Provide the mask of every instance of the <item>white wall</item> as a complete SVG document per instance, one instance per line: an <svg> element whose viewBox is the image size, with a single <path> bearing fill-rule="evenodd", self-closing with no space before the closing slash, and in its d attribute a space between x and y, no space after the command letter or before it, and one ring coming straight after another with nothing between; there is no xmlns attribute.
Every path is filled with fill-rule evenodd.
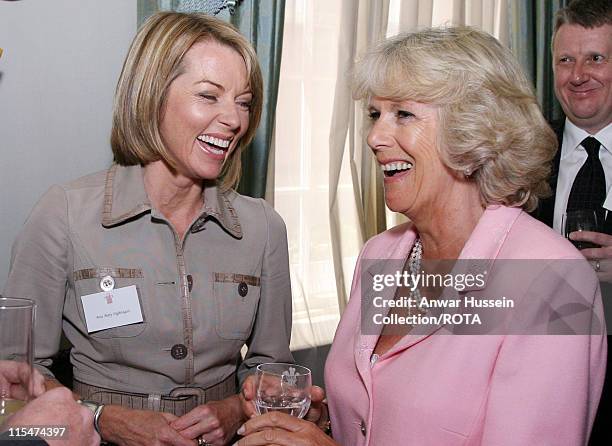
<svg viewBox="0 0 612 446"><path fill-rule="evenodd" d="M0 60L0 292L7 276L11 245L29 212L40 196L51 184L63 182L106 167L112 160L109 142L113 94L122 63L137 26L137 0L32 0L0 1L0 47L5 50Z"/></svg>

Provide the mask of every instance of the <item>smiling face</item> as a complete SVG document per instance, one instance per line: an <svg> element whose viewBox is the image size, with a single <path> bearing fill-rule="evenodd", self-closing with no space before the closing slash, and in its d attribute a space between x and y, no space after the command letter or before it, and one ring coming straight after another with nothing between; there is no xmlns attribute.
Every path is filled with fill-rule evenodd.
<svg viewBox="0 0 612 446"><path fill-rule="evenodd" d="M427 213L434 207L436 202L450 190L458 180L450 169L445 166L440 157L437 147L438 121L438 109L434 106L407 100L401 102L375 97L370 100L368 108L372 126L368 134L367 141L384 174L385 201L391 210L402 213L413 219L415 215Z"/></svg>
<svg viewBox="0 0 612 446"><path fill-rule="evenodd" d="M179 174L195 180L207 179L212 180L219 177L224 163L236 148L240 139L248 129L250 104L252 96L248 83L246 66L240 54L230 47L217 42L208 40L196 43L187 52L182 63L184 70L169 86L160 124L160 134L165 145L174 158Z"/></svg>
<svg viewBox="0 0 612 446"><path fill-rule="evenodd" d="M567 117L578 126L593 134L612 122L612 24L589 29L573 24L564 24L558 30L555 37L553 49L555 84L555 92Z"/></svg>

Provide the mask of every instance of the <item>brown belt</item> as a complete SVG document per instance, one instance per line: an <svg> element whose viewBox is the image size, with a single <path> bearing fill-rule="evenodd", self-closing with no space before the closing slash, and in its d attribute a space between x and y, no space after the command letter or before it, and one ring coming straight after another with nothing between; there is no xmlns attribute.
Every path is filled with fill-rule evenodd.
<svg viewBox="0 0 612 446"><path fill-rule="evenodd" d="M124 406L132 409L151 410L171 413L177 416L181 416L196 407L207 402L221 400L235 394L237 390L237 383L236 374L234 373L221 382L205 389L200 387L179 387L172 390L169 395L153 394L146 394L117 391L87 384L74 380L73 390L80 395L82 399L95 401L102 404L108 404Z"/></svg>

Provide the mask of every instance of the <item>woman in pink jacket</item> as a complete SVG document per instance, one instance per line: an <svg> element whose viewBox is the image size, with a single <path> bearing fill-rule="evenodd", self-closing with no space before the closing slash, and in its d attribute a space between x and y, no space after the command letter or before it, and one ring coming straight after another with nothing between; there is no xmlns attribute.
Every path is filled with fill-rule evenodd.
<svg viewBox="0 0 612 446"><path fill-rule="evenodd" d="M586 445L596 411L604 378L606 345L599 287L594 271L572 244L527 214L548 191L549 166L556 149L555 137L541 114L529 84L511 53L488 34L469 28L429 29L390 39L364 57L355 70L355 98L364 100L372 124L366 139L383 173L386 203L391 210L405 214L411 222L391 229L369 240L361 254L355 272L349 305L341 319L326 366L326 385L333 438L325 435L315 424L276 413L254 418L238 431L246 435L238 445L447 445ZM424 277L444 277L444 283L426 284Z"/></svg>

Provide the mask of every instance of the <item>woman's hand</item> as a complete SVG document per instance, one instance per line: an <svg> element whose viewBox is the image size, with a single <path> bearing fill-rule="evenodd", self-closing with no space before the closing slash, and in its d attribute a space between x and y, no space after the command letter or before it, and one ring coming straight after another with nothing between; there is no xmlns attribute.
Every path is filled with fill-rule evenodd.
<svg viewBox="0 0 612 446"><path fill-rule="evenodd" d="M325 434L313 423L285 414L277 412L271 412L264 415L252 418L245 425L239 429L238 433L245 437L235 444L241 446L263 446L267 445L290 446L330 446L338 444Z"/></svg>
<svg viewBox="0 0 612 446"><path fill-rule="evenodd" d="M311 393L311 404L308 412L304 418L307 420L317 424L318 424L322 429L328 420L324 402L325 394L324 390L318 386L312 386ZM256 379L254 375L250 375L245 379L240 396L243 412L247 418L251 418L257 415L254 403L256 395Z"/></svg>
<svg viewBox="0 0 612 446"><path fill-rule="evenodd" d="M329 419L327 411L327 406L325 402L325 392L320 386L312 386L311 391L311 402L310 407L304 419L318 425L323 430Z"/></svg>
<svg viewBox="0 0 612 446"><path fill-rule="evenodd" d="M242 388L240 395L240 399L242 408L244 414L247 419L257 415L255 408L256 386L256 376L252 374L247 377L243 383Z"/></svg>
<svg viewBox="0 0 612 446"><path fill-rule="evenodd" d="M234 437L238 428L246 419L244 415L242 405L238 395L235 395L220 401L214 401L197 407L181 417L172 422L170 426L178 431L183 436L187 438L194 439L201 437L208 443L216 446L225 445Z"/></svg>
<svg viewBox="0 0 612 446"><path fill-rule="evenodd" d="M195 442L175 430L169 424L178 418L171 414L151 411L130 409L119 406L109 405L103 409L99 422L102 438L120 446L194 446Z"/></svg>

